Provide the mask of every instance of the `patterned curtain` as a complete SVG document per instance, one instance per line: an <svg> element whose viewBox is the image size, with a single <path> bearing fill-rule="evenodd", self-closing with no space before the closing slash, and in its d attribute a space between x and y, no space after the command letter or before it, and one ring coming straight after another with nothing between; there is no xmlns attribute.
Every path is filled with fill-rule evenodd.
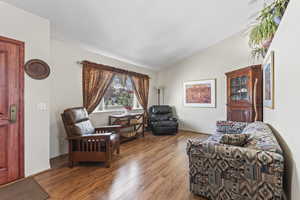
<svg viewBox="0 0 300 200"><path fill-rule="evenodd" d="M131 76L131 77L133 84L135 92L136 95L139 102L143 108L147 116L148 103L149 89L149 77L139 76Z"/></svg>
<svg viewBox="0 0 300 200"><path fill-rule="evenodd" d="M111 82L113 78L115 73L112 71L105 70L103 69L90 66L89 63L84 63L83 66L83 104L84 106L87 110L89 114L93 112L99 104Z"/></svg>

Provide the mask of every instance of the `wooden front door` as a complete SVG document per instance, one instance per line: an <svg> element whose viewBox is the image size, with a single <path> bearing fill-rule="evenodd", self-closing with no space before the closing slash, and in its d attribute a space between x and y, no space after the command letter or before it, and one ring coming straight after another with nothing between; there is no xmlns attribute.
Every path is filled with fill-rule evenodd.
<svg viewBox="0 0 300 200"><path fill-rule="evenodd" d="M22 42L6 38L0 36L0 185L13 181L20 178L24 177L24 137L23 97L24 85L24 43Z"/></svg>

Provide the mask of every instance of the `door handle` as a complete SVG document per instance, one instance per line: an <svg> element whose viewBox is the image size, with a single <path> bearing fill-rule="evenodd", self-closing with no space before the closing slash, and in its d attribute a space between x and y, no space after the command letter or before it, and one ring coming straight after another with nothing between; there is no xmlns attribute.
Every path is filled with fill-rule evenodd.
<svg viewBox="0 0 300 200"><path fill-rule="evenodd" d="M9 107L10 112L10 116L9 120L11 123L15 123L17 120L17 113L18 115L17 109L17 105L15 104L10 105L10 109Z"/></svg>

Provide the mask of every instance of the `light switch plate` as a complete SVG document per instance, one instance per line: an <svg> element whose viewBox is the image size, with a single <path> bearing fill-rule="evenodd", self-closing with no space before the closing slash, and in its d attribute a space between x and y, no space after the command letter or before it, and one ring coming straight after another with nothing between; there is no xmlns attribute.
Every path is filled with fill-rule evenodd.
<svg viewBox="0 0 300 200"><path fill-rule="evenodd" d="M41 102L41 103L38 104L38 109L43 111L47 110L47 106L46 103Z"/></svg>

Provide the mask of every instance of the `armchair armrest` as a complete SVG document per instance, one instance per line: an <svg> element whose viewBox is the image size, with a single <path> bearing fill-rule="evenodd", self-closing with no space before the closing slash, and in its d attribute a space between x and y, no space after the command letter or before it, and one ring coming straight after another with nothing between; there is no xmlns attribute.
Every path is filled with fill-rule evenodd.
<svg viewBox="0 0 300 200"><path fill-rule="evenodd" d="M108 138L113 134L110 132L108 133L103 133L95 134L91 134L79 136L77 136L68 137L65 139L70 140L74 140L89 139L103 139Z"/></svg>
<svg viewBox="0 0 300 200"><path fill-rule="evenodd" d="M250 123L244 122L227 121L217 121L216 124L217 132L226 133L231 134L229 133L236 134L242 133L243 129Z"/></svg>

